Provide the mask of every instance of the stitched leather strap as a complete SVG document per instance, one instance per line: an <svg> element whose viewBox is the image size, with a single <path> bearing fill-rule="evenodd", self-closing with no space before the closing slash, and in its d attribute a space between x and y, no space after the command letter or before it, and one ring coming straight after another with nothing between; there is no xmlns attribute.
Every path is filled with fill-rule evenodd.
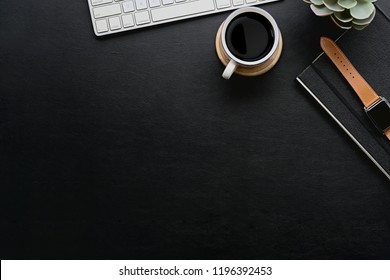
<svg viewBox="0 0 390 280"><path fill-rule="evenodd" d="M338 69L343 75L352 87L359 97L366 108L375 103L379 98L379 97L369 84L365 80L358 72L351 63L345 55L336 44L334 41L326 37L321 37L320 43L321 47ZM385 134L390 139L390 131Z"/></svg>

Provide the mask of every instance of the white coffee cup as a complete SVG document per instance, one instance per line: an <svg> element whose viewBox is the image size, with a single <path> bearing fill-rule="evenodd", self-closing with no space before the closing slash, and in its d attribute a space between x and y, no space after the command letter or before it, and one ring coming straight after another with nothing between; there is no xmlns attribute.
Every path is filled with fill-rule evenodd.
<svg viewBox="0 0 390 280"><path fill-rule="evenodd" d="M276 22L272 16L264 10L256 7L246 7L237 10L230 14L227 19L223 22L217 37L217 52L221 50L224 53L218 53L221 60L226 66L222 76L226 79L230 78L234 72L242 75L251 76L259 75L264 73L271 69L276 63L280 57L282 46L282 40L280 31ZM238 67L241 71L236 71Z"/></svg>

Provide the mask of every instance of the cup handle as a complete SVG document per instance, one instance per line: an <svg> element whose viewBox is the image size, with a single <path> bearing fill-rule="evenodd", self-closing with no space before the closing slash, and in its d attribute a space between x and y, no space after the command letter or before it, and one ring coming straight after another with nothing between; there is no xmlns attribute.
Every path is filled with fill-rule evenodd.
<svg viewBox="0 0 390 280"><path fill-rule="evenodd" d="M225 79L229 79L232 75L236 69L237 67L237 63L235 61L231 60L230 61L226 67L222 75L223 78Z"/></svg>

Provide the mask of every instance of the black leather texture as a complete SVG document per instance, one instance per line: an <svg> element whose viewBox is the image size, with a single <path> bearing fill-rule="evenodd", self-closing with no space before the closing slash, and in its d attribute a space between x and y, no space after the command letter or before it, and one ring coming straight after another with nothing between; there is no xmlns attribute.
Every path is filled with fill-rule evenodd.
<svg viewBox="0 0 390 280"><path fill-rule="evenodd" d="M221 79L223 68L215 53L214 40L218 28L228 14L219 14L101 38L94 37L86 0L66 2L57 0L26 1L0 0L0 169L1 183L0 258L5 259L349 259L390 258L390 189L388 181L294 79L320 54L319 38L324 35L335 39L343 33L329 19L316 17L304 1L288 0L261 6L274 16L283 34L284 48L280 61L271 72L256 78L233 77L229 82Z"/></svg>

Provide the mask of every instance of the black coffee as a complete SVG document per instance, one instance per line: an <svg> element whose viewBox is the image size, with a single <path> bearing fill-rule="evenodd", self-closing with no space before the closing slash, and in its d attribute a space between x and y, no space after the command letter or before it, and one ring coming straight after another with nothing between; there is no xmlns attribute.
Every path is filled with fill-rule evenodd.
<svg viewBox="0 0 390 280"><path fill-rule="evenodd" d="M260 59L266 55L272 48L275 37L271 23L263 16L257 13L248 12L237 16L237 17L230 22L226 30L226 40L227 46L233 55L238 58L247 61L255 61Z"/></svg>

